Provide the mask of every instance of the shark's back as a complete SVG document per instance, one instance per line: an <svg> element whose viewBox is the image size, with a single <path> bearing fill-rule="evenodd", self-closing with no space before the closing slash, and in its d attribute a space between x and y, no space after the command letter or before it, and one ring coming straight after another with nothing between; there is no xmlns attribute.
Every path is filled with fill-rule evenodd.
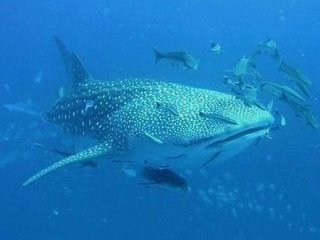
<svg viewBox="0 0 320 240"><path fill-rule="evenodd" d="M66 131L85 136L92 136L98 140L119 138L125 141L130 137L149 135L162 141L179 144L190 142L194 138L217 135L247 120L250 113L256 111L254 107L250 110L245 108L243 102L234 96L210 90L196 88L188 86L149 79L127 79L112 81L103 81L89 80L78 85L77 91L57 101L47 114L47 120L63 125ZM237 123L232 120L237 115ZM221 124L221 120L226 122L229 124Z"/></svg>

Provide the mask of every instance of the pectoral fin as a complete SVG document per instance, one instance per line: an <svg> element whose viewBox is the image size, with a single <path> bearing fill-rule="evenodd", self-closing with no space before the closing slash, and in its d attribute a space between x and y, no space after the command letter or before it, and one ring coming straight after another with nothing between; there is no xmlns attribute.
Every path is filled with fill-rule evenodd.
<svg viewBox="0 0 320 240"><path fill-rule="evenodd" d="M72 163L83 161L85 161L91 158L97 157L111 152L112 148L108 143L104 143L100 144L80 152L65 158L51 165L37 173L31 177L21 185L26 186L35 181L59 168L63 167Z"/></svg>

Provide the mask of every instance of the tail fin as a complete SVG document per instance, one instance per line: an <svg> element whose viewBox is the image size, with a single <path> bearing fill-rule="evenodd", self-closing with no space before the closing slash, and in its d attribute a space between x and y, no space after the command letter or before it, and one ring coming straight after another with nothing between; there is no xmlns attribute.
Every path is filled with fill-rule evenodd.
<svg viewBox="0 0 320 240"><path fill-rule="evenodd" d="M87 81L90 77L87 71L81 61L77 55L69 51L65 45L58 37L54 36L54 39L57 47L61 55L65 68L71 89L72 92L77 92L78 87L80 83L83 83Z"/></svg>
<svg viewBox="0 0 320 240"><path fill-rule="evenodd" d="M153 49L153 50L155 54L155 64L157 64L160 59L163 58L163 54L162 54L154 48Z"/></svg>

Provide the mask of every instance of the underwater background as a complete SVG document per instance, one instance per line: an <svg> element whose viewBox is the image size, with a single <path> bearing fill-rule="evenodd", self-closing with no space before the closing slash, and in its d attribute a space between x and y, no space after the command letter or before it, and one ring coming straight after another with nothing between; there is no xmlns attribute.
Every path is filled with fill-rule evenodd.
<svg viewBox="0 0 320 240"><path fill-rule="evenodd" d="M79 0L34 1L2 0L0 6L0 183L0 239L7 240L45 239L49 240L68 239L185 239L224 239L320 239L320 137L319 130L309 127L302 118L297 118L288 106L280 102L275 103L285 116L287 124L283 129L271 133L272 140L267 139L225 162L207 169L186 171L191 189L188 193L141 187L138 178L115 163L108 163L98 169L70 167L59 171L28 187L22 187L22 182L36 171L60 158L55 155L34 147L34 143L45 143L63 148L72 145L72 138L63 134L61 128L40 120L36 114L49 108L57 98L59 88L67 84L64 68L53 41L53 35L59 36L69 48L80 56L92 76L103 79L114 79L128 77L143 77L207 88L227 92L231 90L222 82L225 71L232 68L238 59L251 52L259 42L271 37L277 42L282 57L305 73L312 81L310 105L316 118L320 118L319 98L320 28L320 3L315 0L257 1L252 0L200 1L157 0L153 1ZM199 60L199 69L195 71L184 69L161 62L155 66L153 47L166 51L186 50ZM261 58L257 64L263 69L262 76L277 83L279 76L277 67L267 58ZM210 53L210 42L219 42L222 48L219 54ZM25 107L8 111L7 104ZM86 146L86 139L82 139L80 143Z"/></svg>

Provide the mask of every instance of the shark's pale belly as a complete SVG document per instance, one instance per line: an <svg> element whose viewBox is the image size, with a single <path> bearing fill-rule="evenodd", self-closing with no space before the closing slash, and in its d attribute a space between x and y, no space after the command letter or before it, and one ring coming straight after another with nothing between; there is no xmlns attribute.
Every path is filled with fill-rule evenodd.
<svg viewBox="0 0 320 240"><path fill-rule="evenodd" d="M172 144L161 143L152 141L149 139L135 139L130 142L130 149L128 157L130 161L140 164L150 164L161 167L167 167L179 169L194 168L199 168L206 167L210 165L214 165L230 158L236 155L251 145L256 143L263 137L267 135L269 130L268 127L255 132L243 135L238 138L228 140L228 139L221 140L213 139L205 143L194 146L179 146Z"/></svg>

